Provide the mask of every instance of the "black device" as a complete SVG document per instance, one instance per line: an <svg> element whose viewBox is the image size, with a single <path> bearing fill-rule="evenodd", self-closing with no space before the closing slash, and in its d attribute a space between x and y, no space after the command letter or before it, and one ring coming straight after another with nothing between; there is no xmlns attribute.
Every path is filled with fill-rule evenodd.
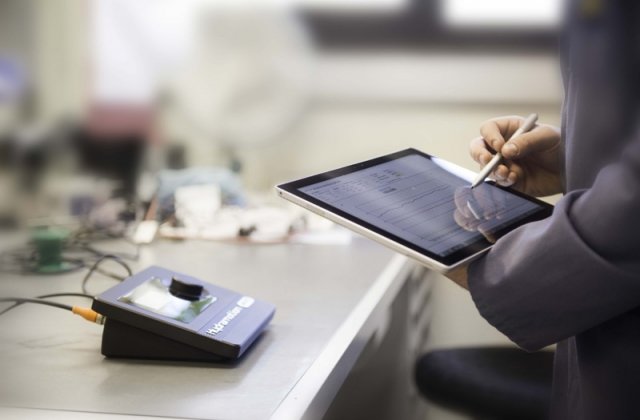
<svg viewBox="0 0 640 420"><path fill-rule="evenodd" d="M198 361L219 361L239 358L263 332L275 313L275 307L269 303L205 282L193 277L156 266L152 266L128 278L121 283L96 297L92 309L106 317L102 343L102 354L109 357Z"/></svg>

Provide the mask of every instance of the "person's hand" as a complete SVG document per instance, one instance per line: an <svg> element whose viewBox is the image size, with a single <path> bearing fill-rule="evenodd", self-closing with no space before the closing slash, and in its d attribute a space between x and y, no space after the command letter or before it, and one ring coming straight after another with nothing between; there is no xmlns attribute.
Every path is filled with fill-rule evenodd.
<svg viewBox="0 0 640 420"><path fill-rule="evenodd" d="M454 197L456 208L453 216L456 223L465 230L472 232L480 232L490 243L495 243L496 239L495 234L491 226L493 226L495 221L503 218L506 211L505 195L498 189L485 184L481 184L475 188L465 187L460 187L455 190Z"/></svg>
<svg viewBox="0 0 640 420"><path fill-rule="evenodd" d="M503 156L503 162L490 174L500 185L512 187L517 190L533 196L546 196L562 192L562 159L560 133L557 128L549 125L538 124L530 131L504 144L506 140L518 129L525 119L517 116L495 118L483 123L480 130L482 136L473 140L470 145L470 153L473 159L483 167L488 163L496 152L501 152Z"/></svg>

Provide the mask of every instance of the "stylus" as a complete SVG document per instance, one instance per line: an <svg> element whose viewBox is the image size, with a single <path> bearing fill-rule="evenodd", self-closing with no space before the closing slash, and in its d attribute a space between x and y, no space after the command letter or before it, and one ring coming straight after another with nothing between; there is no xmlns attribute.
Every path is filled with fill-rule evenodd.
<svg viewBox="0 0 640 420"><path fill-rule="evenodd" d="M478 174L471 186L472 189L484 182L487 176L498 166L502 159L502 155L498 151L489 162ZM524 122L513 134L508 140L507 142L512 140L525 133L529 131L534 127L536 123L538 118L537 114L533 113L528 116Z"/></svg>

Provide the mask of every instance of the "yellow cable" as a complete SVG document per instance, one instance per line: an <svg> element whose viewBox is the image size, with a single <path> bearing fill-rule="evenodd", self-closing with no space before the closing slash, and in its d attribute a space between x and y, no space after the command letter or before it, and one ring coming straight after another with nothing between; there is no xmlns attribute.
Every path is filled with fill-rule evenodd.
<svg viewBox="0 0 640 420"><path fill-rule="evenodd" d="M96 312L89 308L74 306L72 308L72 312L91 322L99 324L104 324L105 318L104 316Z"/></svg>

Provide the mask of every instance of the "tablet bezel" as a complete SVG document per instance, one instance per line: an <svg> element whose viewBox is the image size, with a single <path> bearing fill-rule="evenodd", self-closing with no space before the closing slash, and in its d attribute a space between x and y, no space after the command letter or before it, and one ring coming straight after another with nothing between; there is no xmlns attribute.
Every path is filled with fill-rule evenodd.
<svg viewBox="0 0 640 420"><path fill-rule="evenodd" d="M394 242L444 266L451 268L489 249L493 244L483 237L472 243L444 257L432 252L361 219L302 192L300 188L326 181L374 166L412 155L418 155L433 161L435 157L415 149L411 148L404 150L308 177L278 185L278 189L327 212L334 214L340 218L374 233L378 236ZM498 238L525 224L549 217L553 210L553 206L543 201L506 187L501 187L492 181L488 181L493 185L512 194L523 198L541 207L539 211L500 229L494 234ZM459 166L446 162L453 166Z"/></svg>

